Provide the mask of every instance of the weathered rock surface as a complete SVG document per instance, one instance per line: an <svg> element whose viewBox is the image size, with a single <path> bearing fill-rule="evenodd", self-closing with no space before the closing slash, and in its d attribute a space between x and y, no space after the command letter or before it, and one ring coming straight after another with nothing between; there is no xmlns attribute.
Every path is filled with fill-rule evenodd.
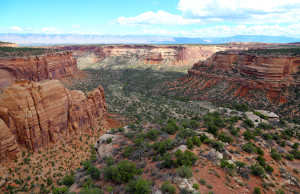
<svg viewBox="0 0 300 194"><path fill-rule="evenodd" d="M2 119L0 119L0 162L13 159L19 157L21 154L16 138L11 131L6 125Z"/></svg>
<svg viewBox="0 0 300 194"><path fill-rule="evenodd" d="M87 128L97 121L102 119L106 119L107 115L107 108L105 103L104 92L101 86L86 95L81 91L71 91L63 87L58 80L53 80L41 82L34 82L25 80L17 82L11 86L6 88L0 99L0 155L7 150L5 155L8 159L15 155L18 146L22 146L30 150L35 151L42 147L46 146L51 142L55 143L62 139L69 139L81 134Z"/></svg>
<svg viewBox="0 0 300 194"><path fill-rule="evenodd" d="M0 89L12 84L15 80L26 79L32 81L39 81L47 79L55 79L71 75L77 71L77 64L75 58L73 58L72 52L66 51L68 52L52 53L47 54L40 56L31 57L7 58L0 58Z"/></svg>
<svg viewBox="0 0 300 194"><path fill-rule="evenodd" d="M167 45L163 46L157 45L108 45L110 46L102 45L93 46L91 45L87 46L77 45L73 45L71 46L56 46L55 48L66 50L71 50L76 57L82 57L87 54L92 54L93 62L97 62L102 60L108 57L118 56L125 57L131 57L135 56L139 58L149 64L159 64L165 61L171 65L190 65L200 60L204 60L210 57L214 53L218 51L223 51L233 47L231 46L209 46L201 45L197 46L183 45L173 45L171 46Z"/></svg>
<svg viewBox="0 0 300 194"><path fill-rule="evenodd" d="M174 82L169 82L165 83L166 93L172 96L189 97L192 99L213 101L219 103L233 103L231 102L245 103L257 109L265 109L293 117L300 116L299 107L295 106L299 101L299 88L300 79L299 75L300 61L300 56L267 56L233 52L221 52L213 55L208 60L199 62L194 64L193 68L189 69L187 76L178 79Z"/></svg>

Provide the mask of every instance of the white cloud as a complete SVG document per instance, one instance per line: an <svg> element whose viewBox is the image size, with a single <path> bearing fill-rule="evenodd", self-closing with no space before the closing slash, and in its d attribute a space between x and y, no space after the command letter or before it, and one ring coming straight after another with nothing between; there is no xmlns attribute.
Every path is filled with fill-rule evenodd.
<svg viewBox="0 0 300 194"><path fill-rule="evenodd" d="M178 9L182 12L184 17L204 20L209 19L220 19L224 21L246 21L248 22L252 20L254 24L257 20L261 21L267 19L269 19L264 21L269 23L281 21L282 22L286 22L299 21L300 15L300 1L298 0L236 0L200 0L180 0L178 5Z"/></svg>
<svg viewBox="0 0 300 194"><path fill-rule="evenodd" d="M132 24L136 25L143 24L160 24L171 25L186 24L190 24L199 23L202 21L199 19L186 19L182 16L180 15L176 15L163 11L151 12L153 11L148 11L134 17L127 17L122 16L118 18L117 19L114 23L117 23L125 25Z"/></svg>
<svg viewBox="0 0 300 194"><path fill-rule="evenodd" d="M9 28L12 30L17 31L22 31L23 29L17 26L13 26Z"/></svg>
<svg viewBox="0 0 300 194"><path fill-rule="evenodd" d="M135 33L135 34L154 35L178 36L195 37L207 38L212 37L228 37L236 35L256 35L279 36L283 36L300 37L300 23L296 23L298 24L293 24L288 26L270 25L254 25L250 26L244 25L231 26L221 25L190 30L191 31L173 31L157 28L159 29L144 29Z"/></svg>

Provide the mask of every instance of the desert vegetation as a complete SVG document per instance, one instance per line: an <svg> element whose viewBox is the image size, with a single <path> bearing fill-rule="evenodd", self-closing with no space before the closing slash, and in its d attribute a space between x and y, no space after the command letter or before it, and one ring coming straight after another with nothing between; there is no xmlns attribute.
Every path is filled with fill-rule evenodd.
<svg viewBox="0 0 300 194"><path fill-rule="evenodd" d="M0 57L7 57L11 58L16 57L22 57L35 56L42 55L50 53L60 52L60 50L54 49L39 48L29 47L0 47Z"/></svg>

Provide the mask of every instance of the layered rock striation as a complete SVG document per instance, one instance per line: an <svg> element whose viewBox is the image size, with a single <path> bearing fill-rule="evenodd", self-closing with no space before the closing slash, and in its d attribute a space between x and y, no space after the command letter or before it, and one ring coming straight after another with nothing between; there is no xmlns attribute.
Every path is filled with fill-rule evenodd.
<svg viewBox="0 0 300 194"><path fill-rule="evenodd" d="M214 45L210 46L204 45L198 45L194 46L190 45L91 45L87 46L79 45L73 45L69 46L57 46L54 48L65 50L71 50L74 54L75 57L83 57L89 55L93 57L93 62L97 62L102 60L108 57L135 57L139 58L146 63L151 64L160 64L165 62L169 65L190 65L200 60L204 60L210 57L214 53L218 51L223 51L228 49L232 47L225 46L219 45L218 46Z"/></svg>
<svg viewBox="0 0 300 194"><path fill-rule="evenodd" d="M211 74L217 78L223 79L234 82L240 81L244 85L254 89L256 88L269 90L280 91L284 88L288 87L295 84L294 75L299 71L300 63L300 57L282 56L275 57L265 56L257 56L249 54L224 53L219 53L214 55L206 61L201 61L194 64L192 69L188 70L190 75L200 75L209 76Z"/></svg>
<svg viewBox="0 0 300 194"><path fill-rule="evenodd" d="M26 81L20 81L5 89L0 99L0 149L1 161L14 158L18 156L20 146L24 147L29 150L35 151L51 143L55 143L63 139L69 139L81 134L85 130L97 121L106 120L107 116L107 108L105 103L104 92L101 86L88 93L86 97L85 92L73 90L71 91L63 87L58 80L54 80L39 82Z"/></svg>
<svg viewBox="0 0 300 194"><path fill-rule="evenodd" d="M219 104L230 104L235 102L248 104L258 109L266 109L277 112L283 116L290 116L295 117L300 115L299 111L300 81L299 71L300 65L300 56L282 56L278 55L272 56L268 56L249 54L244 52L240 53L234 52L221 52L215 54L210 58L205 61L200 61L194 64L192 68L188 70L188 75L179 79L174 82L167 82L164 86L168 95L175 96L188 97L192 99L205 100L213 101Z"/></svg>
<svg viewBox="0 0 300 194"><path fill-rule="evenodd" d="M72 52L67 51L65 52L51 53L39 56L24 57L8 58L0 58L0 89L8 86L12 84L15 80L26 79L32 81L39 81L47 79L55 79L67 76L74 74L77 70L77 62L73 56Z"/></svg>

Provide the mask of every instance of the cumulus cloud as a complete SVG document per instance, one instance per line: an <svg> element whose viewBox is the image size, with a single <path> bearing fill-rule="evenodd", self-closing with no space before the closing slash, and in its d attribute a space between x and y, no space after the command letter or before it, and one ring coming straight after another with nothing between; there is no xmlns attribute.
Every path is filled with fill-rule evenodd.
<svg viewBox="0 0 300 194"><path fill-rule="evenodd" d="M9 28L12 30L17 31L22 31L23 29L17 26L13 26Z"/></svg>
<svg viewBox="0 0 300 194"><path fill-rule="evenodd" d="M201 19L220 19L224 21L246 21L248 22L252 20L254 23L258 20L271 19L265 22L278 22L277 19L281 22L291 22L297 20L297 18L299 22L300 0L260 0L225 0L200 0L180 0L178 5L178 9L182 12L184 17L188 18Z"/></svg>
<svg viewBox="0 0 300 194"><path fill-rule="evenodd" d="M176 15L163 11L151 12L153 11L147 11L149 12L145 12L137 16L133 17L126 17L122 16L118 18L117 19L114 23L125 24L125 25L130 24L165 24L169 25L188 24L192 24L199 23L202 21L199 19L186 19L182 16L180 15Z"/></svg>
<svg viewBox="0 0 300 194"><path fill-rule="evenodd" d="M299 22L300 14L300 0L250 0L200 0L180 0L177 7L183 14L178 15L162 11L153 12L149 11L133 17L119 17L114 23L124 24L126 25L131 24L136 25L145 24L154 25L152 24L175 25L200 24L214 22L223 22L223 21L249 24L280 23L284 22L293 23Z"/></svg>
<svg viewBox="0 0 300 194"><path fill-rule="evenodd" d="M220 25L195 29L188 31L173 31L162 29L146 29L136 32L136 34L159 35L163 35L182 36L207 38L214 37L228 37L236 35L257 35L280 36L285 36L300 37L300 23L296 23L298 24L293 24L288 26L270 25L251 25L253 26L241 25L233 26Z"/></svg>

